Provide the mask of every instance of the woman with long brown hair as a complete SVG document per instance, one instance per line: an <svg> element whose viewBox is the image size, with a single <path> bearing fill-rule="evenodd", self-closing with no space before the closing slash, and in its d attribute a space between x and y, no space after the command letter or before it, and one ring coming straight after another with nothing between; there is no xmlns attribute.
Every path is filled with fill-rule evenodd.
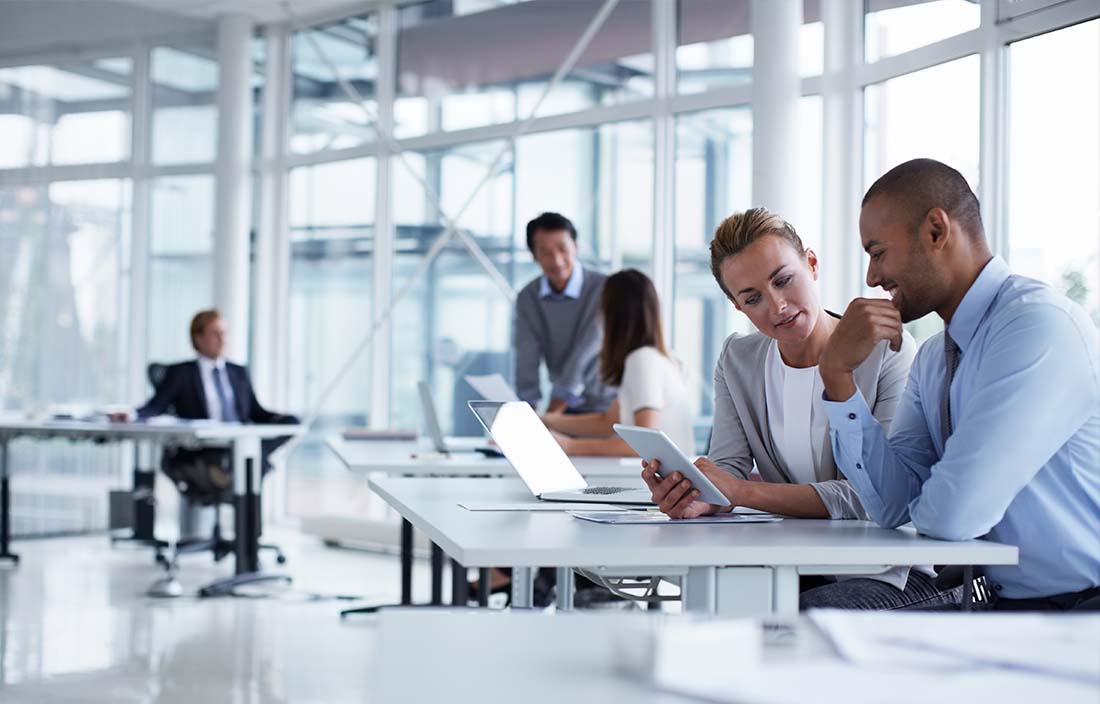
<svg viewBox="0 0 1100 704"><path fill-rule="evenodd" d="M618 389L618 396L606 412L582 414L548 413L543 418L567 453L575 455L635 456L633 450L613 432L612 426L617 423L661 429L686 453L691 454L695 448L686 383L681 365L669 353L665 346L660 317L660 304L654 285L644 273L634 269L627 269L610 276L605 282L601 297L603 341L599 359L601 380Z"/></svg>

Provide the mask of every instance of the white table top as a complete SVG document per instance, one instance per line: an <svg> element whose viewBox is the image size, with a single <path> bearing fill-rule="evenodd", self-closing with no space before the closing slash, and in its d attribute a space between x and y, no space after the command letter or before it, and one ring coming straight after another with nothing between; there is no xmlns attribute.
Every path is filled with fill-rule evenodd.
<svg viewBox="0 0 1100 704"><path fill-rule="evenodd" d="M921 656L943 657L953 645L947 642L943 651L905 651L919 659L891 662L887 670L868 653L844 659L807 616L768 620L759 645L747 647L741 660L737 647L754 634L752 622L733 623L645 613L558 613L392 609L380 613L370 679L372 700L387 702L528 702L532 704L650 702L669 704L708 701L789 702L816 701L841 702L928 701L936 691L959 693L962 699L1012 704L1042 700L1093 704L1100 694L1098 684L967 659L931 666ZM974 624L991 631L1008 631L1001 655L1017 660L1049 645L1075 628L1083 635L1096 627L1092 616L1017 614L924 614L910 612L882 617L894 619L898 628L942 627L949 620L959 630ZM675 686L695 686L703 700L683 697L659 689L652 672L663 669L665 682ZM990 618L1017 622L989 630ZM852 622L875 616L851 612ZM660 663L648 660L663 649ZM660 632L660 650L653 639ZM1090 635L1079 642L1095 642ZM842 621L850 615L835 614Z"/></svg>
<svg viewBox="0 0 1100 704"><path fill-rule="evenodd" d="M345 440L338 436L329 436L325 442L350 470L360 472L377 472L406 476L464 477L483 475L502 477L516 477L510 464L503 458L486 457L476 452L455 452L448 455L442 455L422 445L412 442L365 440ZM640 459L608 457L572 457L572 461L583 477L615 477L640 479L641 470Z"/></svg>
<svg viewBox="0 0 1100 704"><path fill-rule="evenodd" d="M383 476L369 481L372 489L452 557L468 567L509 566L611 567L772 566L818 567L955 564L1016 564L1018 548L985 541L948 542L920 536L910 529L885 529L864 521L786 519L779 523L687 525L602 525L576 519L563 512L471 512L457 505L461 502L482 504L537 502L518 480L441 478L432 480Z"/></svg>
<svg viewBox="0 0 1100 704"><path fill-rule="evenodd" d="M657 621L674 617L640 613L559 613L555 615L519 611L387 609L379 615L373 672L369 676L374 701L387 702L524 702L535 704L646 702L676 704L698 701L659 691L641 676L619 674L615 657L622 651L622 638ZM830 646L810 627L767 645L764 653L772 663L806 654L832 656Z"/></svg>
<svg viewBox="0 0 1100 704"><path fill-rule="evenodd" d="M173 423L121 422L65 420L51 420L37 421L9 418L0 420L0 437L29 436L45 438L58 437L158 440L228 441L242 437L265 438L298 435L305 432L305 426L298 425L219 423L210 421L190 422L183 420Z"/></svg>

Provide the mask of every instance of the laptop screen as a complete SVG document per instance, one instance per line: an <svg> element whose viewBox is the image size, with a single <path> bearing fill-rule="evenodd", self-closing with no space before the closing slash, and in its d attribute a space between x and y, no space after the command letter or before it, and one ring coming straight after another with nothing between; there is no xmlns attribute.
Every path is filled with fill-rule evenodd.
<svg viewBox="0 0 1100 704"><path fill-rule="evenodd" d="M470 401L469 406L530 490L537 496L550 492L580 490L587 487L587 483L577 470L530 405L525 402Z"/></svg>

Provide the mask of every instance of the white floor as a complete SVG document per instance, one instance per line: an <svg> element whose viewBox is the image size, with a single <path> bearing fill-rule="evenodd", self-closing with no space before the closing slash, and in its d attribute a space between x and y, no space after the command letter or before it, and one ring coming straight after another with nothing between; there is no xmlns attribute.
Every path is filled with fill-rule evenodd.
<svg viewBox="0 0 1100 704"><path fill-rule="evenodd" d="M394 602L400 594L398 557L327 548L318 539L293 532L272 530L264 538L281 544L288 556L287 570L295 577L293 586L279 597L157 600L143 594L160 572L147 549L111 548L103 536L15 542L14 549L23 559L16 569L0 569L0 699L4 704L70 702L164 702L258 704L266 702L368 702L369 667L374 651L374 617L361 615L341 622L338 611L356 603L327 599L311 600L306 593L363 595L368 603ZM232 557L214 565L209 555L186 556L179 578L188 594L206 582L232 573ZM425 602L430 591L427 563L418 559L414 574L414 598Z"/></svg>

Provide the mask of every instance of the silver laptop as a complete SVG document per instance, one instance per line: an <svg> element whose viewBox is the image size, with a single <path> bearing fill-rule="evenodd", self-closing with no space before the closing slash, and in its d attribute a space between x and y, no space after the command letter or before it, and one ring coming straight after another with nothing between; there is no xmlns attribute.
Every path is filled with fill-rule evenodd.
<svg viewBox="0 0 1100 704"><path fill-rule="evenodd" d="M541 500L550 501L629 504L653 506L649 489L608 486L590 486L577 470L530 405L525 402L469 401L468 405L502 451L508 461L534 495Z"/></svg>
<svg viewBox="0 0 1100 704"><path fill-rule="evenodd" d="M427 382L421 380L418 384L418 389L425 429L432 442L434 449L438 452L448 454L465 452L470 453L476 452L491 457L501 457L502 453L495 449L487 446L484 438L478 437L448 438L444 436L439 420L430 386Z"/></svg>

